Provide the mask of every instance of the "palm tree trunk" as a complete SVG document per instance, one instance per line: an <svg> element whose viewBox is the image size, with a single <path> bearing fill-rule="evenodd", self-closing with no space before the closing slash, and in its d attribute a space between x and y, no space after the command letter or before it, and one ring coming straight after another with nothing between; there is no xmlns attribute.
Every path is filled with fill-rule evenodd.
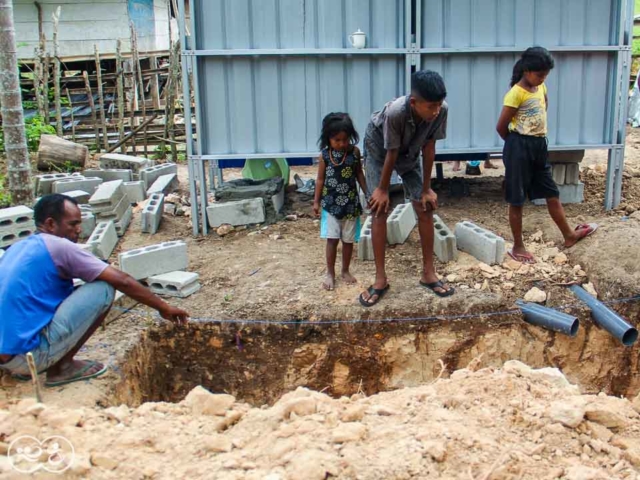
<svg viewBox="0 0 640 480"><path fill-rule="evenodd" d="M2 123L4 137L9 187L13 203L31 205L33 201L33 193L31 179L31 168L26 140L21 93L19 81L12 0L0 0L0 96Z"/></svg>

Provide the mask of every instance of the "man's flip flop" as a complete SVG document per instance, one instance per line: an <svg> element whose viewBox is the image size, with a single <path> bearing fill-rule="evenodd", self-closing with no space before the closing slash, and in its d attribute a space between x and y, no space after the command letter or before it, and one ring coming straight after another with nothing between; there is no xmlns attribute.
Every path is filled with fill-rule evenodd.
<svg viewBox="0 0 640 480"><path fill-rule="evenodd" d="M521 254L515 254L512 249L511 249L507 251L507 253L512 259L518 262L525 264L535 264L536 262L535 258L530 254L523 255Z"/></svg>
<svg viewBox="0 0 640 480"><path fill-rule="evenodd" d="M444 288L445 284L440 280L432 283L427 283L420 280L420 285L431 290L435 294L440 297L449 297L455 293L455 289L449 286L449 289L444 292L440 292L435 290L437 288Z"/></svg>
<svg viewBox="0 0 640 480"><path fill-rule="evenodd" d="M97 365L99 365L99 362L87 361L88 362L71 377L64 380L59 381L55 382L46 381L45 384L46 387L55 387L64 385L78 381L85 380L97 377L103 374L107 371L108 367L104 364L101 369L93 373L89 374L85 373L87 372Z"/></svg>
<svg viewBox="0 0 640 480"><path fill-rule="evenodd" d="M369 300L365 300L360 293L359 300L360 304L365 307L370 307L376 305L383 297L385 293L389 290L390 286L388 283L383 289L375 289L372 284L367 290L367 292L369 295ZM375 294L377 297L375 300L371 301L371 299Z"/></svg>

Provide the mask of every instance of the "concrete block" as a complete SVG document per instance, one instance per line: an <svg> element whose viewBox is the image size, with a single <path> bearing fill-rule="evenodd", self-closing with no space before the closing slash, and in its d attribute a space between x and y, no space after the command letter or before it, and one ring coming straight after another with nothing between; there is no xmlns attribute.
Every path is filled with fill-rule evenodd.
<svg viewBox="0 0 640 480"><path fill-rule="evenodd" d="M271 201L273 205L274 209L276 213L280 213L282 210L284 206L285 200L285 191L284 186L279 192L271 197Z"/></svg>
<svg viewBox="0 0 640 480"><path fill-rule="evenodd" d="M99 221L105 221L112 220L115 222L119 221L123 216L128 208L132 207L131 206L128 199L125 195L122 195L117 205L113 207L109 210L105 210L99 209L94 212Z"/></svg>
<svg viewBox="0 0 640 480"><path fill-rule="evenodd" d="M157 179L161 176L171 174L177 174L177 164L173 163L166 163L160 165L144 168L139 171L139 180L142 180L145 184L145 189L149 189Z"/></svg>
<svg viewBox="0 0 640 480"><path fill-rule="evenodd" d="M106 222L101 222L97 224L95 229L85 244L92 245L96 256L106 261L111 255L118 241L118 238L114 222L110 221Z"/></svg>
<svg viewBox="0 0 640 480"><path fill-rule="evenodd" d="M146 193L148 197L156 193L168 194L172 192L177 189L178 185L178 181L177 174L168 174L159 176L148 189Z"/></svg>
<svg viewBox="0 0 640 480"><path fill-rule="evenodd" d="M405 203L396 206L387 219L387 242L391 245L400 244L404 243L417 223L415 213L411 203Z"/></svg>
<svg viewBox="0 0 640 480"><path fill-rule="evenodd" d="M583 160L585 152L584 150L576 150L574 151L550 151L548 155L548 159L550 163L579 163Z"/></svg>
<svg viewBox="0 0 640 480"><path fill-rule="evenodd" d="M487 230L476 225L471 222L465 221L457 224L455 228L455 235L458 249L470 254L479 260L489 265L502 263L505 253L505 243L504 239Z"/></svg>
<svg viewBox="0 0 640 480"><path fill-rule="evenodd" d="M124 182L128 182L132 181L132 169L90 169L84 171L84 176L101 178L104 182L108 182L117 180L121 180Z"/></svg>
<svg viewBox="0 0 640 480"><path fill-rule="evenodd" d="M562 204L566 204L581 203L584 201L584 184L580 182L581 183L569 185L562 185L557 187L560 193L559 198ZM542 205L546 205L546 199L538 199L533 201L534 204L539 206Z"/></svg>
<svg viewBox="0 0 640 480"><path fill-rule="evenodd" d="M36 231L35 225L22 224L18 227L13 229L9 229L0 231L0 248L4 248L12 245L16 243L21 240L25 239Z"/></svg>
<svg viewBox="0 0 640 480"><path fill-rule="evenodd" d="M132 181L130 182L124 182L122 186L125 194L129 200L130 204L136 204L141 202L146 199L146 193L143 181Z"/></svg>
<svg viewBox="0 0 640 480"><path fill-rule="evenodd" d="M160 193L156 193L151 195L146 205L142 211L141 220L142 224L141 231L145 233L155 234L157 231L162 220L162 216L164 211L164 194Z"/></svg>
<svg viewBox="0 0 640 480"><path fill-rule="evenodd" d="M243 200L228 202L215 203L207 207L207 217L210 225L215 228L225 224L229 224L235 226L261 223L265 221L265 213L264 200L261 198Z"/></svg>
<svg viewBox="0 0 640 480"><path fill-rule="evenodd" d="M141 281L154 293L160 295L184 298L189 296L199 290L202 287L198 281L199 277L197 273L181 271L173 272L153 276Z"/></svg>
<svg viewBox="0 0 640 480"><path fill-rule="evenodd" d="M457 244L456 237L438 215L433 215L434 223L434 252L439 260L444 263L456 260L457 258Z"/></svg>
<svg viewBox="0 0 640 480"><path fill-rule="evenodd" d="M118 258L120 269L124 272L139 280L160 274L186 269L188 265L187 248L186 243L182 241L174 241L172 242L166 242L120 253Z"/></svg>
<svg viewBox="0 0 640 480"><path fill-rule="evenodd" d="M567 164L552 164L552 177L556 185L564 185L565 181L566 173L566 168Z"/></svg>
<svg viewBox="0 0 640 480"><path fill-rule="evenodd" d="M104 211L108 211L114 208L124 196L124 192L122 188L123 180L117 180L115 181L105 182L98 187L88 202L93 208L97 212L101 210Z"/></svg>
<svg viewBox="0 0 640 480"><path fill-rule="evenodd" d="M99 185L103 183L102 179L95 177L72 176L72 177L60 179L54 182L52 186L52 192L64 194L64 193L76 190L80 190L93 193Z"/></svg>
<svg viewBox="0 0 640 480"><path fill-rule="evenodd" d="M80 239L86 239L90 237L96 226L96 219L95 215L91 212L85 211L81 211L82 224L81 225L82 230L80 234Z"/></svg>
<svg viewBox="0 0 640 480"><path fill-rule="evenodd" d="M37 175L36 179L36 187L35 191L37 195L41 196L53 193L52 192L52 186L55 181L60 180L67 178L71 178L71 175L66 173L56 173L52 174Z"/></svg>
<svg viewBox="0 0 640 480"><path fill-rule="evenodd" d="M359 241L358 246L358 258L363 261L374 260L374 256L372 242L372 217L368 216L365 221L362 227Z"/></svg>
<svg viewBox="0 0 640 480"><path fill-rule="evenodd" d="M133 213L133 209L129 204L127 209L119 221L115 222L116 231L119 237L121 237L125 234L127 229L131 222Z"/></svg>
<svg viewBox="0 0 640 480"><path fill-rule="evenodd" d="M573 164L566 164L566 168L565 185L576 185L580 183L580 173L579 164L575 163Z"/></svg>
<svg viewBox="0 0 640 480"><path fill-rule="evenodd" d="M77 204L87 204L91 196L91 194L87 192L80 190L73 190L75 191L66 192L65 195L74 199L79 203Z"/></svg>
<svg viewBox="0 0 640 480"><path fill-rule="evenodd" d="M146 168L153 166L155 162L152 160L146 158L113 153L105 154L100 157L100 169L126 169L131 170L133 175L138 175L140 170Z"/></svg>
<svg viewBox="0 0 640 480"><path fill-rule="evenodd" d="M30 207L22 206L19 206L0 209L0 231L7 229L19 228L22 225L31 225L34 223L33 218L33 211Z"/></svg>

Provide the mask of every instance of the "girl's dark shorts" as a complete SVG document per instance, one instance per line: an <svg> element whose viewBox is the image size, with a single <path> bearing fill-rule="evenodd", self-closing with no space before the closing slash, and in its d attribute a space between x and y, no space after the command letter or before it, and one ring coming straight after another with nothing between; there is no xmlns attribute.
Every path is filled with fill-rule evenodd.
<svg viewBox="0 0 640 480"><path fill-rule="evenodd" d="M552 177L551 168L548 159L547 139L543 137L527 136L511 132L506 139L503 151L503 160L505 167L505 196L508 203L515 206L522 206L527 199L532 200L559 197L559 191Z"/></svg>

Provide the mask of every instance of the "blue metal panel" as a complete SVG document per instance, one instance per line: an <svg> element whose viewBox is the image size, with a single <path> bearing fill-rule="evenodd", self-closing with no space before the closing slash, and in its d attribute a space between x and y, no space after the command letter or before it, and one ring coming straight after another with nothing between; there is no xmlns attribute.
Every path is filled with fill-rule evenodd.
<svg viewBox="0 0 640 480"><path fill-rule="evenodd" d="M501 146L501 141L495 131L495 127L504 96L508 90L513 66L518 56L513 54L457 54L453 55L424 55L421 60L422 68L434 70L442 74L447 86L449 110L447 139L439 143L438 148L444 153L449 149L473 148L482 147L492 148ZM549 107L548 116L550 145L599 145L611 142L606 127L608 108L606 92L609 87L609 71L616 53L559 53L555 55L556 66L547 79L549 94Z"/></svg>

